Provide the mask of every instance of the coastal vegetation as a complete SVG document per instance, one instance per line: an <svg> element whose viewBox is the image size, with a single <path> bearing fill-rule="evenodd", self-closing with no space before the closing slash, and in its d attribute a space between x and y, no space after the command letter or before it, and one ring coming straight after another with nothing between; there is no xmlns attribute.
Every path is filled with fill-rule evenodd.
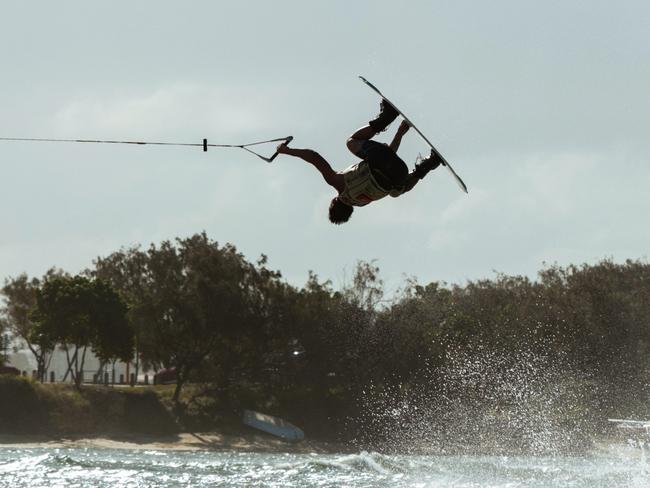
<svg viewBox="0 0 650 488"><path fill-rule="evenodd" d="M59 437L122 436L143 435L162 436L174 434L178 431L178 426L166 405L165 399L169 397L164 387L131 389L105 388L89 385L80 390L72 384L44 384L18 376L0 375L0 433L4 435L21 435Z"/></svg>
<svg viewBox="0 0 650 488"><path fill-rule="evenodd" d="M386 297L377 265L360 261L350 282L338 290L311 272L302 288L286 283L280 272L269 268L266 256L250 263L232 244L220 245L203 233L154 245L123 249L96 259L91 268L74 277L55 269L36 279L22 275L5 279L0 326L25 340L43 373L49 352L62 345L70 346L71 381L83 390L78 373L85 349L90 348L106 362L131 359L136 368L175 369L176 385L164 390L170 411L183 428L201 429L229 425L245 407L280 415L302 426L312 437L415 443L424 438L429 446L447 446L475 441L535 450L546 442L580 444L610 415L646 415L650 374L650 265L639 260L616 263L608 259L592 265L546 266L535 279L497 274L494 278L455 284L406 282L394 296ZM3 396L1 402L9 405L15 397Z"/></svg>

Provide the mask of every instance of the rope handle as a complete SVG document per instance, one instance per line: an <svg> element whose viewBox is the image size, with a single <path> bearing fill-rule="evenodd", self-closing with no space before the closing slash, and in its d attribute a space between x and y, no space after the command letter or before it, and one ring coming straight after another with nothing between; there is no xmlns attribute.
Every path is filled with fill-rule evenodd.
<svg viewBox="0 0 650 488"><path fill-rule="evenodd" d="M262 158L264 159L269 163L273 162L274 159L278 156L279 152L277 151L269 158ZM287 136L284 140L284 145L288 145L293 139L293 136Z"/></svg>

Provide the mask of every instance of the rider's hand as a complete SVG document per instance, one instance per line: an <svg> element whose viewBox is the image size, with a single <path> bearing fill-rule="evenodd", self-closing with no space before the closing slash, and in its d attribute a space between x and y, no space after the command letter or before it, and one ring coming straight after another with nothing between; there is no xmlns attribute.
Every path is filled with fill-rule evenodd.
<svg viewBox="0 0 650 488"><path fill-rule="evenodd" d="M287 142L283 142L277 146L276 150L278 154L286 154L287 144Z"/></svg>
<svg viewBox="0 0 650 488"><path fill-rule="evenodd" d="M397 131L398 134L403 135L410 129L410 125L406 120L402 120L402 121Z"/></svg>

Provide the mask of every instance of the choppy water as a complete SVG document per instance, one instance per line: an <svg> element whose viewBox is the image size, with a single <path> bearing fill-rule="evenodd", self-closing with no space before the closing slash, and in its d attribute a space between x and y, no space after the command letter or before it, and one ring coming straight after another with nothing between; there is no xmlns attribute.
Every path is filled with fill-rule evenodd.
<svg viewBox="0 0 650 488"><path fill-rule="evenodd" d="M373 453L363 453L349 455L321 454L274 454L202 451L198 452L91 449L0 448L0 487L174 487L181 486L204 487L392 487L555 487L650 487L650 465L640 449L620 447L585 457L389 456Z"/></svg>

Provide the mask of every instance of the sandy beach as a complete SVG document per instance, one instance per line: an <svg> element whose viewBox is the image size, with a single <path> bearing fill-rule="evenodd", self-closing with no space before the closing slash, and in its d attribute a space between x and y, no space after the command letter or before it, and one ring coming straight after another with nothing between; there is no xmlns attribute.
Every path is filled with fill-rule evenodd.
<svg viewBox="0 0 650 488"><path fill-rule="evenodd" d="M238 436L221 434L214 432L206 433L183 433L167 436L126 435L71 438L54 438L43 436L5 435L0 434L0 448L14 447L29 448L94 448L160 450L206 450L256 452L275 452L308 453L345 452L351 449L342 444L334 444L307 440L295 443L273 438L269 436L252 434Z"/></svg>

